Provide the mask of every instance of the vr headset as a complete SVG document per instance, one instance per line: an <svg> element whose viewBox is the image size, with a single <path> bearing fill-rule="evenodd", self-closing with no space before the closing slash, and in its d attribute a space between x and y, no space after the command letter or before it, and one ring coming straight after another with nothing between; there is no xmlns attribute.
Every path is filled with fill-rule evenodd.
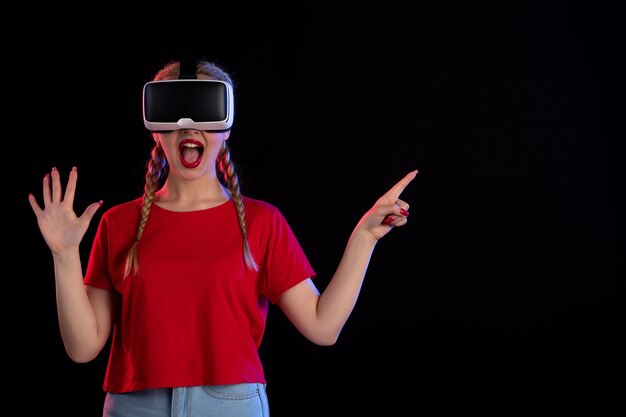
<svg viewBox="0 0 626 417"><path fill-rule="evenodd" d="M215 132L223 132L231 129L234 118L234 96L232 86L227 82L216 80L184 79L153 81L145 84L143 90L143 117L145 127L152 132L169 131L187 128Z"/></svg>

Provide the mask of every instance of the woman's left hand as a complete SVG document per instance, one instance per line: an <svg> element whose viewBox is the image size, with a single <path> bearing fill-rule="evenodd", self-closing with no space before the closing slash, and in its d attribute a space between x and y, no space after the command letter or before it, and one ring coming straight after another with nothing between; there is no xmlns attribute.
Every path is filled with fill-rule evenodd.
<svg viewBox="0 0 626 417"><path fill-rule="evenodd" d="M416 177L418 171L415 170L409 173L378 199L371 209L362 217L355 229L362 229L372 235L377 241L384 236L395 227L402 226L408 222L409 208L409 204L405 201L400 199L401 194L409 183Z"/></svg>

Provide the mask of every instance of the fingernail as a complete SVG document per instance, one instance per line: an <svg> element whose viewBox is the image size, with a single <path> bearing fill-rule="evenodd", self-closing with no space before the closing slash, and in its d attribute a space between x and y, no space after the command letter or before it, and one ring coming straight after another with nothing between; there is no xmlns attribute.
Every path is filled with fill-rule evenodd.
<svg viewBox="0 0 626 417"><path fill-rule="evenodd" d="M400 213L404 216L407 217L409 215L408 211L407 211L404 209L400 209Z"/></svg>
<svg viewBox="0 0 626 417"><path fill-rule="evenodd" d="M388 225L393 221L393 217L386 217L382 222L382 224Z"/></svg>

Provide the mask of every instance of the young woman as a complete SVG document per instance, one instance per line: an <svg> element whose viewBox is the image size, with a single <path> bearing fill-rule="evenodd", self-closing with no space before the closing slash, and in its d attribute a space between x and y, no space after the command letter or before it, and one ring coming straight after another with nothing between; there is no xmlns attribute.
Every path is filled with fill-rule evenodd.
<svg viewBox="0 0 626 417"><path fill-rule="evenodd" d="M382 195L355 226L335 273L322 293L313 285L314 271L285 218L275 206L240 194L238 177L227 146L231 131L209 131L187 128L152 133L154 146L147 170L143 196L108 209L101 217L84 276L79 253L79 245L102 201L89 205L79 217L73 208L78 172L72 169L63 195L60 174L54 167L43 179L43 209L32 194L28 196L41 232L53 255L61 337L70 359L85 363L95 358L112 336L104 387L106 393L103 417L152 417L170 415L268 416L269 412L263 368L258 355L270 302L278 305L295 327L310 341L321 346L334 344L354 307L375 245L388 232L407 223L409 205L399 197L418 172L413 170ZM231 77L214 63L204 61L197 64L197 80L222 80L232 86ZM153 80L174 80L180 76L180 64L173 61L160 70Z"/></svg>

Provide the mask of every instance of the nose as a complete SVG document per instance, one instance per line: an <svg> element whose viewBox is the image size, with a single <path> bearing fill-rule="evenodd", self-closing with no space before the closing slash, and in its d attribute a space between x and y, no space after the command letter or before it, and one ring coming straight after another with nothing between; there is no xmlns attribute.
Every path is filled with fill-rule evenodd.
<svg viewBox="0 0 626 417"><path fill-rule="evenodd" d="M188 128L183 128L185 129L181 129L181 132L185 134L200 134L200 130Z"/></svg>

